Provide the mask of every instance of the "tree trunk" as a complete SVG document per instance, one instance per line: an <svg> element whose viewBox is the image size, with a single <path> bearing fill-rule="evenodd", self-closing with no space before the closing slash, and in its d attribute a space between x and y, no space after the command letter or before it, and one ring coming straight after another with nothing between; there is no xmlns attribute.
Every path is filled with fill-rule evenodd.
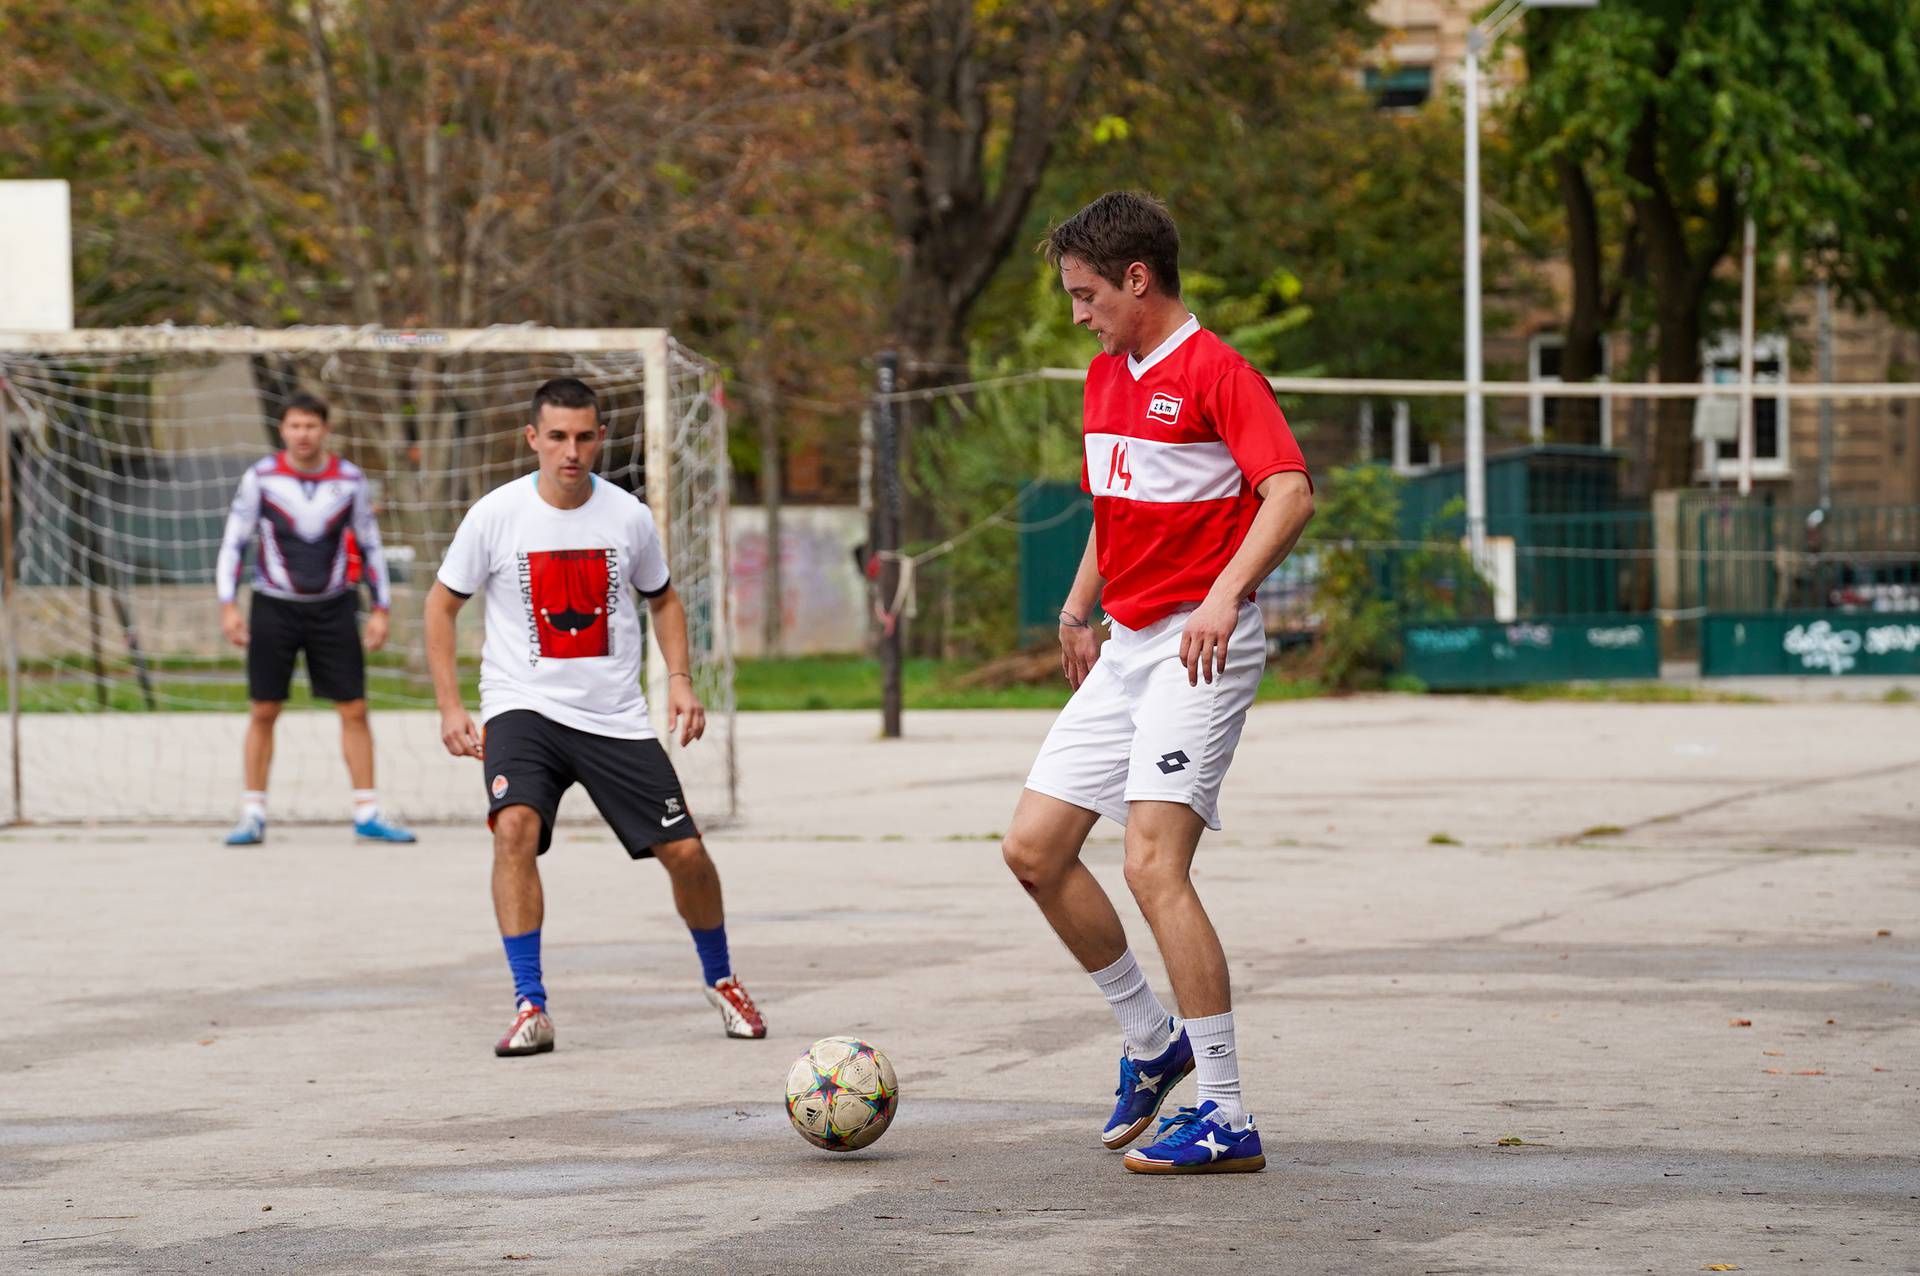
<svg viewBox="0 0 1920 1276"><path fill-rule="evenodd" d="M767 380L772 370L764 367L758 369L748 391L759 439L760 453L759 490L764 513L766 543L762 611L762 655L770 657L784 654L783 534L782 526L784 453L780 436L778 410L774 389Z"/></svg>
<svg viewBox="0 0 1920 1276"><path fill-rule="evenodd" d="M1724 182L1716 184L1712 198L1697 209L1707 224L1702 242L1691 244L1658 156L1658 118L1650 104L1635 128L1627 156L1626 171L1638 188L1633 201L1645 248L1658 325L1656 365L1662 384L1698 383L1701 375L1702 306L1715 268L1728 251L1737 219L1738 195ZM1655 489L1687 487L1693 479L1692 400L1662 399L1657 410L1652 456L1652 483Z"/></svg>
<svg viewBox="0 0 1920 1276"><path fill-rule="evenodd" d="M1664 290L1661 297L1656 363L1659 381L1668 385L1698 382L1702 373L1700 297L1673 296L1670 304ZM1695 449L1692 433L1694 401L1668 398L1657 401L1652 459L1652 485L1655 490L1688 486L1693 482Z"/></svg>
<svg viewBox="0 0 1920 1276"><path fill-rule="evenodd" d="M1128 0L1109 0L1096 6L1033 6L1016 18L1014 65L997 68L989 59L1006 54L978 37L975 0L933 0L907 14L882 37L880 55L910 92L892 123L902 162L890 192L890 217L905 250L893 328L903 356L902 389L965 379L964 323L1007 255L1045 174L1057 132L1084 97L1095 59L1111 55L1110 45ZM1007 106L997 111L996 84L1007 92Z"/></svg>
<svg viewBox="0 0 1920 1276"><path fill-rule="evenodd" d="M1602 374L1602 347L1607 319L1604 291L1601 229L1593 191L1580 162L1563 153L1556 158L1555 169L1567 218L1569 263L1572 277L1570 303L1563 336L1560 377L1566 383L1591 382ZM1593 398L1567 398L1559 401L1556 441L1597 446L1601 441L1601 401Z"/></svg>

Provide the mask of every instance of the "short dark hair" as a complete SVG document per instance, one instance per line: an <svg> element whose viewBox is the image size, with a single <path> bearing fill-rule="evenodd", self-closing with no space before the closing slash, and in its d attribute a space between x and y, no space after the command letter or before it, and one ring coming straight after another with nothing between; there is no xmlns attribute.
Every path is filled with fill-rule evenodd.
<svg viewBox="0 0 1920 1276"><path fill-rule="evenodd" d="M592 388L577 378L563 377L547 380L535 391L531 403L530 423L538 423L543 407L549 405L571 409L590 408L594 410L596 423L601 419L598 399Z"/></svg>
<svg viewBox="0 0 1920 1276"><path fill-rule="evenodd" d="M1100 196L1070 218L1053 228L1039 247L1050 265L1057 268L1065 256L1078 258L1113 285L1120 286L1128 267L1137 260L1149 268L1155 285L1172 298L1180 295L1178 230L1164 203L1152 194L1139 191L1113 191Z"/></svg>
<svg viewBox="0 0 1920 1276"><path fill-rule="evenodd" d="M316 416L325 424L329 421L330 406L317 396L305 393L296 393L288 398L283 404L277 420L283 423L289 414L296 411L306 412Z"/></svg>

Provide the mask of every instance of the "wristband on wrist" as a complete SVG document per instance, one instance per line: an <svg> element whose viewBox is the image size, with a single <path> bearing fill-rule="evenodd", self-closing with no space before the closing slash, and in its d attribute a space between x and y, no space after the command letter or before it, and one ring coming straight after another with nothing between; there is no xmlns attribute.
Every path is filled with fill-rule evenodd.
<svg viewBox="0 0 1920 1276"><path fill-rule="evenodd" d="M687 678L691 683L692 679L690 673L678 671L670 671L669 675L669 679L676 677Z"/></svg>
<svg viewBox="0 0 1920 1276"><path fill-rule="evenodd" d="M1063 608L1060 613L1060 619L1063 626L1070 628L1089 628L1088 622L1084 618L1076 616Z"/></svg>

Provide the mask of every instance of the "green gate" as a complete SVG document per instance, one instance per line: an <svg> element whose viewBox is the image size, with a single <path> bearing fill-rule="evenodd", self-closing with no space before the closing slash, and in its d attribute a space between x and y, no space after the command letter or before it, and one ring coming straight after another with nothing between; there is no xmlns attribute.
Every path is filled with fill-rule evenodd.
<svg viewBox="0 0 1920 1276"><path fill-rule="evenodd" d="M1024 645L1051 637L1057 632L1059 612L1069 592L1086 547L1093 523L1091 500L1076 481L1034 481L1023 490L1018 507L1019 538L1018 619L1020 642Z"/></svg>

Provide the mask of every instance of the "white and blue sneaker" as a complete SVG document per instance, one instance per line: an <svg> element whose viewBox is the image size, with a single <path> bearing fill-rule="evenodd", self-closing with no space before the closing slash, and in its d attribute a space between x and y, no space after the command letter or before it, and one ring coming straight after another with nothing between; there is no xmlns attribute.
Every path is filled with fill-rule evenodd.
<svg viewBox="0 0 1920 1276"><path fill-rule="evenodd" d="M1168 1022L1169 1043L1161 1054L1151 1059L1133 1059L1130 1045L1123 1049L1115 1109L1102 1134L1102 1142L1110 1150L1119 1150L1138 1137L1154 1119L1172 1089L1194 1069L1193 1053L1185 1030L1170 1018Z"/></svg>
<svg viewBox="0 0 1920 1276"><path fill-rule="evenodd" d="M258 845L265 842L266 822L263 816L252 814L243 814L237 824L225 837L224 844L230 846Z"/></svg>
<svg viewBox="0 0 1920 1276"><path fill-rule="evenodd" d="M417 839L413 833L399 826L387 823L376 814L364 820L359 820L354 823L355 836L360 840L393 843L414 843Z"/></svg>
<svg viewBox="0 0 1920 1276"><path fill-rule="evenodd" d="M1155 1143L1128 1151L1124 1161L1125 1168L1136 1173L1161 1174L1248 1173L1260 1171L1267 1164L1251 1115L1241 1130L1232 1129L1218 1118L1218 1106L1211 1099L1196 1107L1181 1107L1173 1117L1161 1120Z"/></svg>

